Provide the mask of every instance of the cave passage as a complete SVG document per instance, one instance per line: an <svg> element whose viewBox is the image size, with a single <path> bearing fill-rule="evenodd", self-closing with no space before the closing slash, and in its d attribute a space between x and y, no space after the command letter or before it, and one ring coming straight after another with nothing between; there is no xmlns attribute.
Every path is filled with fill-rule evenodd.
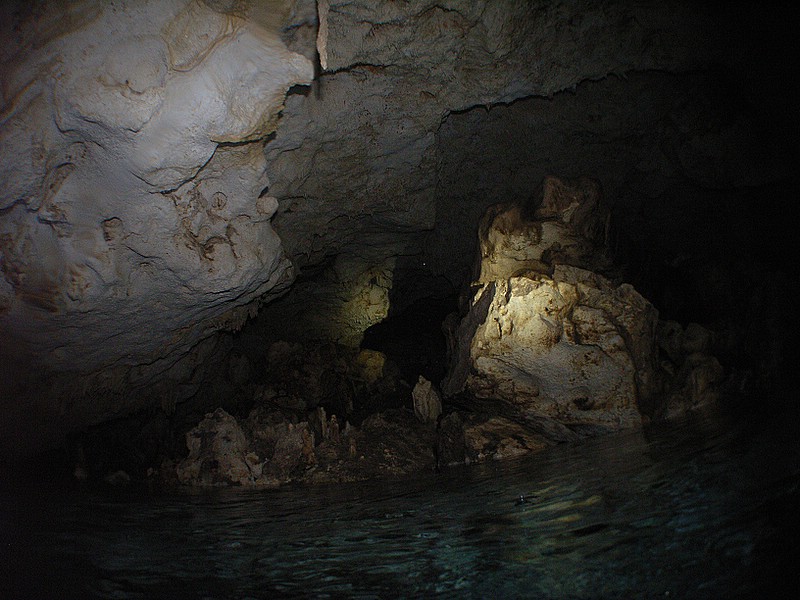
<svg viewBox="0 0 800 600"><path fill-rule="evenodd" d="M794 373L800 273L795 255L800 163L795 22L786 7L750 3L610 2L337 2L326 0L194 0L31 2L0 2L0 531L1 597L259 596L614 597L747 597L774 592L779 581L796 585L797 528L792 518L800 482Z"/></svg>
<svg viewBox="0 0 800 600"><path fill-rule="evenodd" d="M382 321L368 328L365 332L361 347L382 352L399 366L403 378L408 382L415 382L419 375L438 384L444 378L447 368L447 342L443 328L445 317L458 310L458 297L451 296L442 298L425 298L415 302L396 315L391 315Z"/></svg>

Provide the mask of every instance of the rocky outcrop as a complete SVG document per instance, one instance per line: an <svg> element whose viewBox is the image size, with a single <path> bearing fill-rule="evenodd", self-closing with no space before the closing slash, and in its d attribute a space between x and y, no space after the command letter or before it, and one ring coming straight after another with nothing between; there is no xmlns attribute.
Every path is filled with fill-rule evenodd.
<svg viewBox="0 0 800 600"><path fill-rule="evenodd" d="M550 441L532 432L522 424L500 416L494 416L487 418L471 418L467 420L464 427L465 455L465 463L471 463L484 462L488 460L507 460L520 457L530 453L540 451L551 445Z"/></svg>
<svg viewBox="0 0 800 600"><path fill-rule="evenodd" d="M189 455L175 466L173 454L160 467L160 478L169 483L169 473L177 473L177 483L191 486L234 485L270 487L289 482L317 483L361 480L433 469L437 419L441 411L441 402L430 382L418 389L416 402L411 388L398 380L399 373L383 353L367 350L360 351L328 342L302 344L277 341L269 347L259 377L263 383L251 386L251 394L205 415L201 422L189 421L191 428L185 436Z"/></svg>
<svg viewBox="0 0 800 600"><path fill-rule="evenodd" d="M440 467L483 462L494 460L506 460L520 457L533 452L540 451L553 444L552 440L534 432L524 424L503 416L493 415L468 414L462 417L458 412L453 412L441 419L437 440L437 460Z"/></svg>
<svg viewBox="0 0 800 600"><path fill-rule="evenodd" d="M602 424L613 428L634 426L642 422L637 403L640 393L648 394L652 377L652 346L657 316L654 308L628 285L615 286L600 276L579 268L557 265L552 278L543 275L514 277L489 283L477 293L469 313L457 330L460 354L445 388L451 394L465 389L479 397L501 399L568 424Z"/></svg>
<svg viewBox="0 0 800 600"><path fill-rule="evenodd" d="M724 380L723 366L712 354L714 334L694 322L685 328L673 321L659 322L657 310L629 284L619 284L598 272L615 277L608 250L608 218L597 186L588 180L563 181L548 176L532 204L499 204L488 209L479 229L480 258L468 312L457 325L451 323L450 349L453 360L443 389L448 396L464 391L478 398L499 400L515 407L520 422L535 420L547 440L564 441L573 431L583 435L639 425L645 420L672 418L713 404L719 399Z"/></svg>
<svg viewBox="0 0 800 600"><path fill-rule="evenodd" d="M612 267L608 253L608 243L611 213L603 202L600 187L596 180L582 178L568 183L554 177L546 177L539 192L534 196L541 201L534 207L517 204L497 204L488 208L479 225L478 231L480 263L477 285L528 273L551 273L555 264L577 266L600 274Z"/></svg>
<svg viewBox="0 0 800 600"><path fill-rule="evenodd" d="M270 221L278 206L277 199L261 192L269 185L262 143L275 130L288 88L313 80L312 62L286 47L280 31L294 19L315 18L296 14L293 2L277 3L269 22L256 23L246 12L219 12L200 0L161 0L148 3L76 2L66 10L59 4L4 6L4 27L2 55L2 91L0 225L0 326L3 338L0 360L28 366L30 360L50 371L80 373L77 388L59 392L74 397L89 388L130 390L159 378L203 339L221 329L239 327L260 297L285 290L294 273ZM24 368L5 374L0 385L21 395L43 396L41 412L54 402L52 386L31 393ZM88 421L103 417L90 405L62 407ZM2 411L14 411L12 401L4 393Z"/></svg>
<svg viewBox="0 0 800 600"><path fill-rule="evenodd" d="M203 421L186 435L186 440L189 451L188 457L178 464L176 471L180 483L202 486L227 485L231 484L244 485L252 484L261 475L257 457L249 452L245 436L236 419L220 408L213 413L208 414Z"/></svg>
<svg viewBox="0 0 800 600"><path fill-rule="evenodd" d="M535 415L548 417L572 426L599 426L612 429L640 425L641 419L638 402L656 392L655 345L657 310L628 284L617 285L601 275L579 267L609 268L604 249L608 219L600 204L597 187L584 180L569 182L548 178L535 207L501 206L490 208L479 231L481 253L477 286L468 311L455 333L455 358L443 390L450 396L464 390L480 398L503 400Z"/></svg>
<svg viewBox="0 0 800 600"><path fill-rule="evenodd" d="M253 487L273 487L290 482L317 483L356 481L415 473L434 469L434 431L416 421L410 411L392 410L372 415L357 428L345 423L342 428L335 415L328 418L321 407L308 415L308 420L295 422L280 411L261 406L254 409L245 421L241 422L221 409L207 415L199 425L186 434L189 455L175 467L179 484L199 487L230 485ZM161 470L168 471L172 462L166 460Z"/></svg>

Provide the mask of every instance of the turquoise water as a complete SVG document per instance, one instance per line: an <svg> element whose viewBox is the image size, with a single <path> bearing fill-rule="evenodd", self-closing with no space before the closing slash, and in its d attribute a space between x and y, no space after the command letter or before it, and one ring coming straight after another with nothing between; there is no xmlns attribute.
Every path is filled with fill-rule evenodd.
<svg viewBox="0 0 800 600"><path fill-rule="evenodd" d="M0 498L4 598L419 598L764 598L797 584L795 511L800 505L800 448L790 418L768 424L690 423L597 439L577 446L560 446L527 460L455 469L401 481L265 491L222 490L192 493L160 493L140 488L51 491L45 485L5 490Z"/></svg>

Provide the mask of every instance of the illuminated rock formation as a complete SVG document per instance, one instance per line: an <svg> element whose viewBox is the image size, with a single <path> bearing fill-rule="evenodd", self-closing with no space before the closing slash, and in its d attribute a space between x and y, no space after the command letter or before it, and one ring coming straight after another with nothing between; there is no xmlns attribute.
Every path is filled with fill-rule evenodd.
<svg viewBox="0 0 800 600"><path fill-rule="evenodd" d="M539 202L526 220L524 206L503 206L490 209L479 232L481 253L480 274L469 311L457 329L457 354L444 391L451 395L465 389L477 397L503 400L533 414L545 416L570 425L598 425L610 428L630 427L642 423L637 401L650 396L654 391L656 310L628 284L615 285L603 276L567 263L585 266L602 263L606 218L595 187L584 181L569 183L550 178L546 181Z"/></svg>
<svg viewBox="0 0 800 600"><path fill-rule="evenodd" d="M270 223L278 201L261 193L267 184L264 139L274 131L287 89L312 80L312 62L287 48L279 35L292 7L281 7L271 31L238 14L216 12L200 1L166 0L151 3L74 2L64 13L61 5L18 8L14 30L4 37L0 176L4 183L0 197L0 313L3 407L14 434L24 435L22 423L30 413L63 413L62 427L116 413L125 405L57 405L93 389L120 392L153 383L180 360L197 365L196 344L221 329L239 327L260 297L286 288L294 278L291 266ZM26 380L32 363L38 371L72 373L64 382L37 389L42 377Z"/></svg>

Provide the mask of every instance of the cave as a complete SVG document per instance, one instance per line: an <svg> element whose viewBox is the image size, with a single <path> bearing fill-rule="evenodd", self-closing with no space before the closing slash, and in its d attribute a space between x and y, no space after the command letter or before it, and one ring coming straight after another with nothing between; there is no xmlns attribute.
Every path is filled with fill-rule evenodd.
<svg viewBox="0 0 800 600"><path fill-rule="evenodd" d="M0 123L0 531L4 533L2 589L11 597L259 597L657 597L766 597L798 582L794 567L800 459L793 380L799 282L792 230L798 219L799 124L792 14L787 5L760 7L756 3L362 0L9 1L0 4L2 117Z"/></svg>

